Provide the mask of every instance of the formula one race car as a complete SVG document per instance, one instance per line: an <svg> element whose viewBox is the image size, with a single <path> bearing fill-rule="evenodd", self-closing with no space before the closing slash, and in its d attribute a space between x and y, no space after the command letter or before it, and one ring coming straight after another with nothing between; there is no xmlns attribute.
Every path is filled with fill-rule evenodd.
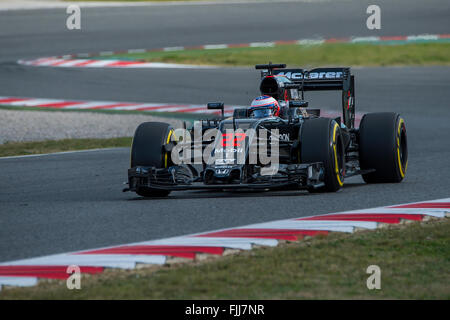
<svg viewBox="0 0 450 320"><path fill-rule="evenodd" d="M362 117L359 128L355 128L355 94L354 77L348 68L319 68L308 71L301 69L286 69L286 64L257 65L256 69L262 70L260 89L263 99L275 99L280 112L261 115L261 107L235 109L232 117L224 118L224 103L208 103L207 108L221 110L222 117L218 119L197 121L189 130L185 128L175 129L168 124L157 122L144 122L136 130L131 149L131 167L128 171L128 187L123 191L132 191L142 196L166 196L173 190L216 189L222 190L241 189L270 189L281 188L305 189L311 192L337 191L343 186L345 178L361 174L366 183L377 183L400 182L405 176L407 165L407 141L405 121L398 113L387 112L366 114ZM304 91L342 90L342 116L335 119L320 117L320 109L308 109L308 102L304 100Z"/></svg>

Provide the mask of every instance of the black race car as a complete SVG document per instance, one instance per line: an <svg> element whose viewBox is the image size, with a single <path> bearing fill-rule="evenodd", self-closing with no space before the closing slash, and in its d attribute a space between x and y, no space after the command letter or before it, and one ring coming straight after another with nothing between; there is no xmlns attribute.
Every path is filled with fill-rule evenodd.
<svg viewBox="0 0 450 320"><path fill-rule="evenodd" d="M224 118L224 103L209 103L206 108L221 110L222 118L210 120L200 120L191 129L174 129L168 123L152 122L141 123L136 130L131 147L131 167L128 171L128 187L123 191L132 191L142 196L166 196L173 190L214 189L224 190L235 189L305 189L311 192L335 192L343 186L345 178L361 174L366 183L400 182L405 176L407 165L407 141L405 121L399 114L390 112L371 113L363 115L359 128L355 128L355 92L354 77L348 68L319 68L307 71L303 69L286 69L286 64L268 64L255 66L261 70L260 94L275 98L282 107L281 115L258 118L252 117L248 109L235 109L232 117ZM310 109L304 98L305 91L317 91L322 90L342 90L342 117L333 119L320 116L320 109ZM261 148L265 157L257 158ZM267 158L277 161L268 163Z"/></svg>

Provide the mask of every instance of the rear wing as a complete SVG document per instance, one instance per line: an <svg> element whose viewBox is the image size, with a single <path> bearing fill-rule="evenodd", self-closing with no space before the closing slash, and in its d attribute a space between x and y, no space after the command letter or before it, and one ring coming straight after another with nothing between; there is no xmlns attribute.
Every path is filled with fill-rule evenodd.
<svg viewBox="0 0 450 320"><path fill-rule="evenodd" d="M302 92L309 91L316 91L337 90L342 91L342 100L343 122L349 128L354 128L355 108L355 92L354 75L351 74L350 68L346 67L324 68L318 68L310 70L300 69L287 69L280 67L282 65L274 65L276 68L268 68L261 72L261 76L273 75L284 76L293 82L301 85Z"/></svg>

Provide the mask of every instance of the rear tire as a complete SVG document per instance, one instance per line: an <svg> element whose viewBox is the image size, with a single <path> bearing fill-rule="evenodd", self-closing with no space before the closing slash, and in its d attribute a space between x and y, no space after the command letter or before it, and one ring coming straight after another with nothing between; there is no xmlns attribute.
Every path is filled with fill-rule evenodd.
<svg viewBox="0 0 450 320"><path fill-rule="evenodd" d="M161 168L169 167L170 163L170 156L164 150L164 145L167 144L173 131L172 127L168 123L152 122L146 122L139 125L136 130L133 139L131 150L131 167L141 166ZM169 195L170 191L144 187L140 187L135 191L138 195L146 197L164 197Z"/></svg>
<svg viewBox="0 0 450 320"><path fill-rule="evenodd" d="M317 189L309 188L309 192L320 192L324 191L333 192L337 191L343 186L345 171L345 153L342 136L339 124L332 119L324 118L306 120L303 124L301 130L301 163L323 162L324 168L324 180L325 186Z"/></svg>
<svg viewBox="0 0 450 320"><path fill-rule="evenodd" d="M362 170L370 169L374 169L377 171L361 175L366 183L394 183L401 182L405 176L407 167L408 156L406 130L405 121L398 113L372 113L364 115L361 121L359 132L359 150L360 166Z"/></svg>

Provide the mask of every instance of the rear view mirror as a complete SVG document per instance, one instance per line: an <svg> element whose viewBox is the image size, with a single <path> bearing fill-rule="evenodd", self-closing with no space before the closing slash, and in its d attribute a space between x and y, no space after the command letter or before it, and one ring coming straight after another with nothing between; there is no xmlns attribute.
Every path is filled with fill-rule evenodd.
<svg viewBox="0 0 450 320"><path fill-rule="evenodd" d="M308 106L308 102L303 100L291 100L293 101L289 101L289 108L307 108Z"/></svg>
<svg viewBox="0 0 450 320"><path fill-rule="evenodd" d="M207 109L214 110L221 110L222 116L223 119L224 117L224 103L222 102L216 102L212 103L207 103Z"/></svg>

